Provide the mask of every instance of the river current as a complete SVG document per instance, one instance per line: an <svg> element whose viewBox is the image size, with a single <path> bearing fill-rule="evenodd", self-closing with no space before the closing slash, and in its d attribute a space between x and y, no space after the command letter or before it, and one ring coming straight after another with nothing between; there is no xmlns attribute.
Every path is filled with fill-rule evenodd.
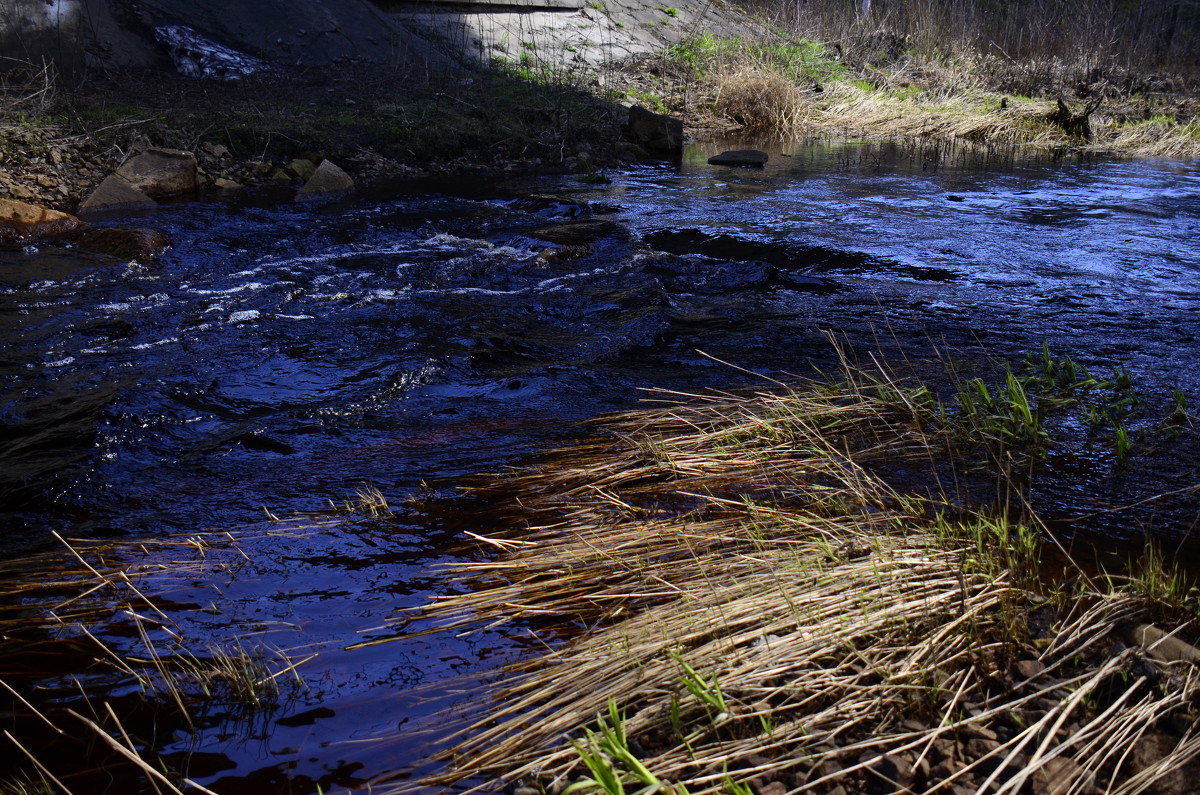
<svg viewBox="0 0 1200 795"><path fill-rule="evenodd" d="M376 186L347 201L311 208L265 192L187 202L111 224L163 228L175 245L152 267L55 247L0 251L0 544L12 556L50 545L50 530L77 537L132 537L255 528L271 516L321 510L370 483L397 505L413 495L444 495L443 513L416 511L382 531L377 524L346 522L327 532L250 545L257 573L227 584L221 594L228 621L200 620L198 633L247 622L290 627L285 645L324 651L304 674L317 685L293 710L325 709L316 718L278 725L261 745L206 738L223 762L203 780L224 792L287 779L295 791L316 791L410 768L424 740L352 745L405 732L405 721L435 714L446 695L418 704L412 693L435 678L480 671L515 653L519 642L493 634L340 652L400 607L411 606L438 589L432 565L452 558L463 529L487 524L454 498L454 487L472 473L501 471L572 437L576 421L637 405L647 387L686 390L745 385L748 373L807 373L836 361L827 333L842 335L856 348L1016 359L1043 344L1101 370L1121 363L1144 382L1200 397L1200 167L1195 162L1016 160L1010 155L863 143L773 145L765 170L709 167L706 150L690 149L681 164L634 167L600 186L560 176Z"/></svg>

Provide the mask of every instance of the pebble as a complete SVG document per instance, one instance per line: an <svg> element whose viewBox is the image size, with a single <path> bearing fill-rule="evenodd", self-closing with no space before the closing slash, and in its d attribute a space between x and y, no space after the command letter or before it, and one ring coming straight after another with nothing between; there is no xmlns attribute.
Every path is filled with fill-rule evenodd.
<svg viewBox="0 0 1200 795"><path fill-rule="evenodd" d="M1040 661L1035 659L1019 660L1014 666L1013 671L1016 678L1024 680L1032 679L1040 674L1044 671L1046 666Z"/></svg>

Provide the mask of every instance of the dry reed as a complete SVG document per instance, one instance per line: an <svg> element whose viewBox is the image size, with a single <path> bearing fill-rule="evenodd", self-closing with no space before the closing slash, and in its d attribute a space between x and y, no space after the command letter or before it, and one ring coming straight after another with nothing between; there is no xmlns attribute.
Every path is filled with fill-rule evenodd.
<svg viewBox="0 0 1200 795"><path fill-rule="evenodd" d="M614 440L575 448L540 470L506 482L537 525L510 538L484 539L508 551L500 558L455 566L463 594L437 601L424 612L456 632L521 624L547 644L547 653L509 668L488 715L464 732L450 754L454 769L419 786L487 780L480 788L521 781L557 793L568 787L614 791L597 772L664 792L734 792L775 782L787 792L949 792L958 785L978 793L1034 791L1087 792L1136 793L1190 764L1200 750L1193 705L1200 682L1193 664L1163 661L1135 645L1117 645L1125 627L1142 619L1146 600L1130 590L1101 589L1075 571L1071 588L1040 595L1027 588L1038 559L1022 541L1028 529L985 509L970 510L939 489L900 491L872 472L872 461L902 462L928 471L955 449L919 393L889 379L853 376L836 390L820 385L781 394L665 396L673 405L628 413L605 423ZM1167 745L1149 757L1140 749L1149 742Z"/></svg>
<svg viewBox="0 0 1200 795"><path fill-rule="evenodd" d="M810 120L811 114L804 94L796 84L782 75L769 70L750 68L724 74L716 79L715 111L721 117L752 131L790 132L799 128Z"/></svg>

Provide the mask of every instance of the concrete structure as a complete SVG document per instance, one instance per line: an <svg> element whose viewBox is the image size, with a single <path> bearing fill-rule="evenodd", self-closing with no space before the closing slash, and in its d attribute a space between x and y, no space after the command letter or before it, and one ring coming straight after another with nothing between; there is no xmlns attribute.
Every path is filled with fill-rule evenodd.
<svg viewBox="0 0 1200 795"><path fill-rule="evenodd" d="M720 29L725 36L752 35L753 25L742 14L719 0L688 0L675 6L661 0L473 0L466 2L451 0L378 0L377 4L403 26L443 44L449 50L481 63L502 63L518 68L560 67L597 67L654 51L687 39L698 31Z"/></svg>
<svg viewBox="0 0 1200 795"><path fill-rule="evenodd" d="M84 65L86 38L85 18L82 7L82 0L0 0L0 70L39 68L48 63L56 63L61 73L74 74Z"/></svg>
<svg viewBox="0 0 1200 795"><path fill-rule="evenodd" d="M396 67L445 68L456 60L488 64L503 62L518 68L600 66L684 40L698 29L720 29L724 35L748 34L753 26L718 0L693 0L676 7L657 0L305 0L256 0L252 3L233 3L226 0L0 0L0 53L12 53L7 63L55 61L62 71L72 71L82 64L95 68L173 68L185 74L231 79L268 67L287 71L356 62Z"/></svg>

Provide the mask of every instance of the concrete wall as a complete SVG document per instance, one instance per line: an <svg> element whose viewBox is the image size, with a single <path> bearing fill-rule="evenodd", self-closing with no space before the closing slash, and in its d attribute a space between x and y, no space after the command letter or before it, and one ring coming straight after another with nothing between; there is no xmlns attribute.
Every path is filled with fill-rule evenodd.
<svg viewBox="0 0 1200 795"><path fill-rule="evenodd" d="M32 65L38 69L46 62L57 64L60 74L71 75L79 73L84 61L85 22L80 0L0 0L0 72L25 71Z"/></svg>
<svg viewBox="0 0 1200 795"><path fill-rule="evenodd" d="M60 74L80 74L83 68L149 68L169 70L174 68L166 47L156 39L155 28L170 24L188 26L215 43L259 58L283 69L319 68L350 62L403 66L409 61L423 64L441 59L431 44L401 27L368 0L0 0L0 71L28 71L30 65L40 68L45 61L56 63Z"/></svg>

